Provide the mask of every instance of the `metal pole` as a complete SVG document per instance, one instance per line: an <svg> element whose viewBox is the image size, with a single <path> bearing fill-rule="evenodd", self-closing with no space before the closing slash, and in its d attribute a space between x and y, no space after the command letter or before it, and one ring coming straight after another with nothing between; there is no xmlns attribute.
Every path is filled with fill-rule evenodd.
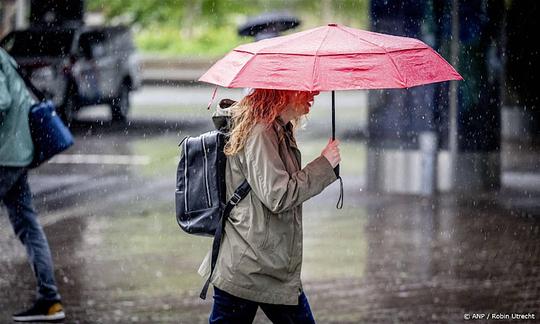
<svg viewBox="0 0 540 324"><path fill-rule="evenodd" d="M449 140L450 162L451 167L450 174L450 185L452 190L454 190L456 186L458 151L458 86L457 81L450 81L449 106ZM457 68L459 53L459 0L452 0L452 36L450 53L452 65Z"/></svg>

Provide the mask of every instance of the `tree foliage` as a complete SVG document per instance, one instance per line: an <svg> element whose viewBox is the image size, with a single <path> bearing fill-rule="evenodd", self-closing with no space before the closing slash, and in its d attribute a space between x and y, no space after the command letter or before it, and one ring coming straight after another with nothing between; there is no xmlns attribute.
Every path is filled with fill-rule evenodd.
<svg viewBox="0 0 540 324"><path fill-rule="evenodd" d="M236 28L250 17L272 11L286 11L300 18L302 22L302 30L331 22L335 22L357 27L365 27L367 23L367 8L368 0L212 0L87 0L87 10L104 14L105 18L111 22L117 21L134 25L136 31L135 35L137 44L142 51L157 53L188 56L199 55L220 56L232 48L242 42L252 41L252 39L241 39L237 34Z"/></svg>
<svg viewBox="0 0 540 324"><path fill-rule="evenodd" d="M107 18L123 17L132 23L140 24L141 26L162 25L177 26L183 28L192 28L185 23L191 24L198 23L213 26L220 26L233 23L238 23L239 18L250 16L269 11L288 11L312 21L316 24L326 23L320 20L324 18L357 26L362 26L366 24L368 0L321 0L317 1L309 0L136 0L87 0L89 10L103 12Z"/></svg>

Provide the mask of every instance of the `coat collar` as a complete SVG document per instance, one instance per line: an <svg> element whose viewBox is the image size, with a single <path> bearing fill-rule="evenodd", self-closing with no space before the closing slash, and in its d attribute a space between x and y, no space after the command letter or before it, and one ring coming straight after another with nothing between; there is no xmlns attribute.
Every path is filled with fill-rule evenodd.
<svg viewBox="0 0 540 324"><path fill-rule="evenodd" d="M291 122L289 122L285 124L281 117L279 116L278 116L273 124L276 131L280 140L287 138L287 142L291 147L299 152L298 149L299 151L294 135L293 130L293 126ZM280 137L280 133L285 137ZM299 156L296 157L299 158Z"/></svg>
<svg viewBox="0 0 540 324"><path fill-rule="evenodd" d="M281 117L279 116L277 116L275 120L275 121L279 127L283 128L286 132L288 132L292 134L292 131L293 127L291 122L285 123Z"/></svg>
<svg viewBox="0 0 540 324"><path fill-rule="evenodd" d="M277 116L275 120L278 124L279 125L283 127L284 127L288 124L290 123L288 123L286 124L281 117L282 116Z"/></svg>

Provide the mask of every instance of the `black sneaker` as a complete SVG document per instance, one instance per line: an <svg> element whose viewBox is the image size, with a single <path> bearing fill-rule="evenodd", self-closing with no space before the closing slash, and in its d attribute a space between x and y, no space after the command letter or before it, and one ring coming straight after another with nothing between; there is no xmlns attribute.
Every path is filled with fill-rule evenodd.
<svg viewBox="0 0 540 324"><path fill-rule="evenodd" d="M60 301L54 301L38 300L31 308L27 310L12 316L12 319L17 322L52 322L59 321L65 319L65 316L62 305Z"/></svg>

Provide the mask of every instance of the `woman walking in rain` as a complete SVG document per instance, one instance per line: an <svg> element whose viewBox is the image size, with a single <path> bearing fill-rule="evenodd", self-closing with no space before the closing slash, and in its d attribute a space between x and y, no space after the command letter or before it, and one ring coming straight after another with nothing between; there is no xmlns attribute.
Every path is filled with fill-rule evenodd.
<svg viewBox="0 0 540 324"><path fill-rule="evenodd" d="M37 297L35 303L27 310L13 315L12 319L18 322L57 321L65 318L60 296L54 276L54 270L52 258L48 242L33 206L31 193L28 181L28 166L31 162L33 157L33 146L29 126L28 116L33 100L23 81L15 69L16 63L4 50L0 48L0 208L2 203L6 206L10 221L15 234L24 245L37 282ZM12 278L18 278L19 274L11 273Z"/></svg>
<svg viewBox="0 0 540 324"><path fill-rule="evenodd" d="M252 323L259 306L273 323L315 323L307 298L303 291L301 280L302 250L302 203L319 193L337 179L333 169L340 161L338 141L329 141L319 157L301 169L300 152L295 141L294 132L300 117L308 113L317 92L294 91L267 89L255 89L226 112L231 118L230 138L224 150L227 156L226 179L227 197L231 196L234 191L245 179L251 187L251 192L232 211L226 224L218 260L210 282L214 285L214 305L209 319L209 323ZM210 260L209 255L203 263L199 272L205 277L210 274Z"/></svg>

